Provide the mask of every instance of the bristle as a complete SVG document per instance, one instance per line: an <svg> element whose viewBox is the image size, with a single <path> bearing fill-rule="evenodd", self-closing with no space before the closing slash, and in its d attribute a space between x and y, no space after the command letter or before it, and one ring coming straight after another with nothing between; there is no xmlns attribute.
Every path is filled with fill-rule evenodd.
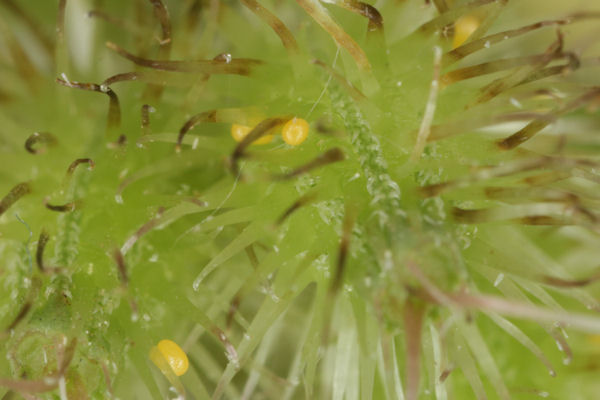
<svg viewBox="0 0 600 400"><path fill-rule="evenodd" d="M74 160L69 166L66 173L67 178L73 177L72 176L79 165L84 164L88 164L88 168L92 171L95 167L95 164L93 160L89 158L81 158Z"/></svg>
<svg viewBox="0 0 600 400"><path fill-rule="evenodd" d="M490 349L484 340L480 331L475 324L461 324L461 331L465 338L466 343L469 347L473 356L477 361L480 367L492 385L499 398L503 400L509 400L511 396L501 375L497 365L491 353Z"/></svg>
<svg viewBox="0 0 600 400"><path fill-rule="evenodd" d="M274 32L278 35L284 47L293 54L298 53L298 45L292 33L288 28L283 21L281 21L278 17L263 6L256 0L240 0L248 9L254 13L272 28Z"/></svg>
<svg viewBox="0 0 600 400"><path fill-rule="evenodd" d="M44 144L47 146L52 146L56 144L57 140L55 136L50 133L46 132L36 132L27 138L25 144L25 148L29 153L33 154L37 154L44 153L45 149L44 148L40 149L35 149L33 146L38 143Z"/></svg>
<svg viewBox="0 0 600 400"><path fill-rule="evenodd" d="M421 333L424 315L424 309L423 305L409 298L405 303L404 308L404 317L405 333L406 337L405 341L406 345L406 369L407 373L406 380L406 400L417 400L418 396L420 375L421 361L420 357L421 349Z"/></svg>
<svg viewBox="0 0 600 400"><path fill-rule="evenodd" d="M121 115L119 99L114 91L109 87L100 85L93 83L83 83L68 80L64 77L66 79L57 78L55 82L67 87L107 94L109 98L109 109L107 119L107 128L110 129L119 127L121 123Z"/></svg>
<svg viewBox="0 0 600 400"><path fill-rule="evenodd" d="M141 136L146 136L150 134L150 112L154 111L153 107L148 104L144 104L141 108Z"/></svg>
<svg viewBox="0 0 600 400"><path fill-rule="evenodd" d="M123 254L119 249L115 249L113 253L113 257L116 265L117 266L118 276L121 283L124 287L128 287L129 280L127 270L124 259Z"/></svg>
<svg viewBox="0 0 600 400"><path fill-rule="evenodd" d="M578 214L583 212L572 205L548 202L544 203L539 203L523 204L511 206L470 210L461 209L456 207L452 209L452 213L456 221L465 224L474 224L506 220L512 220L517 221L526 225L577 225L577 221L572 217L566 216L568 210L572 210L573 214Z"/></svg>
<svg viewBox="0 0 600 400"><path fill-rule="evenodd" d="M58 387L58 380L53 377L47 377L46 379L32 380L24 380L26 379L18 380L8 379L4 378L0 378L0 386L13 390L20 393L25 393L29 394L38 393L43 393L51 391Z"/></svg>
<svg viewBox="0 0 600 400"><path fill-rule="evenodd" d="M162 32L162 37L160 41L161 49L161 58L168 58L170 50L171 44L171 24L169 14L167 8L161 0L149 0L153 7L155 15L159 21L161 26Z"/></svg>
<svg viewBox="0 0 600 400"><path fill-rule="evenodd" d="M123 245L120 250L121 254L124 255L128 252L143 235L149 232L157 226L161 222L161 218L164 212L164 208L160 207L157 212L155 217L151 218L149 221L144 224L131 236L127 240Z"/></svg>
<svg viewBox="0 0 600 400"><path fill-rule="evenodd" d="M502 59L462 68L454 70L443 75L440 80L442 85L446 86L464 80L509 69L526 65L535 64L541 61L546 62L548 61L548 55L544 54L529 56L507 59ZM560 60L569 56L559 53L553 55L554 58L549 61ZM543 78L539 75L537 78L530 81Z"/></svg>
<svg viewBox="0 0 600 400"><path fill-rule="evenodd" d="M351 83L340 74L331 67L323 62L319 60L313 60L312 63L322 68L328 72L332 77L336 79L339 83L352 97L356 101L364 101L367 97L362 93Z"/></svg>
<svg viewBox="0 0 600 400"><path fill-rule="evenodd" d="M59 0L58 7L57 20L56 25L57 41L62 42L64 41L65 27L65 13L67 2L67 0Z"/></svg>
<svg viewBox="0 0 600 400"><path fill-rule="evenodd" d="M488 316L501 328L511 335L515 339L532 352L547 368L551 376L556 376L556 371L545 355L535 342L516 326L509 321L493 313L487 313Z"/></svg>
<svg viewBox="0 0 600 400"><path fill-rule="evenodd" d="M438 12L441 14L447 11L448 11L448 6L445 0L433 0L433 2Z"/></svg>
<svg viewBox="0 0 600 400"><path fill-rule="evenodd" d="M187 132L195 128L198 124L208 122L217 122L216 115L217 117L217 110L210 110L195 115L186 122L181 128L177 139L176 150L180 150L184 137Z"/></svg>
<svg viewBox="0 0 600 400"><path fill-rule="evenodd" d="M573 353L571 348L565 338L563 333L558 329L554 328L551 334L554 339L559 350L564 353L563 364L568 365L570 364L573 358Z"/></svg>
<svg viewBox="0 0 600 400"><path fill-rule="evenodd" d="M534 121L530 123L524 128L509 137L498 142L498 146L504 150L510 150L529 140L536 134L560 116L566 113L577 109L600 99L600 89L594 88L581 96L573 100L566 104L555 109L546 115L543 119Z"/></svg>
<svg viewBox="0 0 600 400"><path fill-rule="evenodd" d="M105 362L104 362L99 361L101 362L99 362L101 366L104 379L107 389L107 390L111 397L114 397L114 393L111 380L110 378L110 374L108 370L108 368Z"/></svg>
<svg viewBox="0 0 600 400"><path fill-rule="evenodd" d="M531 74L530 76L519 83L519 86L534 82L538 80L544 79L549 77L558 75L565 76L571 73L580 68L581 64L579 57L575 53L569 52L563 53L563 57L567 61L563 64L544 68L535 73Z"/></svg>
<svg viewBox="0 0 600 400"><path fill-rule="evenodd" d="M45 272L45 267L43 259L43 255L45 247L49 239L49 235L46 231L42 230L39 237L37 246L36 255L36 261L38 268L41 272Z"/></svg>
<svg viewBox="0 0 600 400"><path fill-rule="evenodd" d="M31 187L29 183L25 182L15 185L0 201L0 217L7 210L17 201L22 197L30 193L31 191Z"/></svg>
<svg viewBox="0 0 600 400"><path fill-rule="evenodd" d="M371 65L363 50L330 16L328 11L324 8L318 0L296 0L304 9L324 30L328 32L336 43L341 47L347 50L353 58L360 69L366 72L371 71Z"/></svg>
<svg viewBox="0 0 600 400"><path fill-rule="evenodd" d="M464 44L444 55L442 65L446 67L466 57L471 54L500 42L520 36L545 27L557 26L561 26L590 19L600 18L600 14L591 12L587 13L578 13L562 19L542 21L515 29L504 31L487 36L481 38Z"/></svg>
<svg viewBox="0 0 600 400"><path fill-rule="evenodd" d="M280 225L291 215L300 208L316 200L316 193L310 193L301 197L297 200L289 207L285 210L283 214L277 219L276 225Z"/></svg>
<svg viewBox="0 0 600 400"><path fill-rule="evenodd" d="M322 167L326 165L344 160L345 156L342 150L338 148L333 148L318 156L314 158L314 159L284 175L280 176L280 178L285 180L294 178L309 172L314 169Z"/></svg>
<svg viewBox="0 0 600 400"><path fill-rule="evenodd" d="M8 333L13 330L23 321L30 311L32 306L32 302L26 302L21 308L18 313L10 324L6 327L5 332Z"/></svg>
<svg viewBox="0 0 600 400"><path fill-rule="evenodd" d="M77 338L73 338L67 341L65 337L64 345L59 345L57 351L58 367L57 374L59 377L63 377L74 357L77 344Z"/></svg>
<svg viewBox="0 0 600 400"><path fill-rule="evenodd" d="M151 60L133 55L114 43L107 41L106 46L121 56L131 61L137 65L158 70L188 73L223 74L249 75L254 67L263 63L259 60L253 59L233 59L228 63L224 63L220 61L210 60L186 61Z"/></svg>
<svg viewBox="0 0 600 400"><path fill-rule="evenodd" d="M68 212L73 212L77 207L75 202L69 202L64 204L58 205L52 204L47 201L47 199L45 199L44 204L47 209L52 211L65 213Z"/></svg>
<svg viewBox="0 0 600 400"><path fill-rule="evenodd" d="M600 273L595 273L589 277L581 279L570 280L568 279L563 279L550 276L546 276L542 277L542 281L546 284L557 287L566 288L579 287L583 287L594 283L600 279Z"/></svg>
<svg viewBox="0 0 600 400"><path fill-rule="evenodd" d="M332 0L333 3L337 5L350 11L360 15L368 19L368 32L375 32L382 33L383 29L383 18L380 12L373 6L364 2L356 0Z"/></svg>
<svg viewBox="0 0 600 400"><path fill-rule="evenodd" d="M337 294L342 284L344 277L348 255L352 230L355 220L354 212L349 205L346 208L344 220L342 228L342 235L340 241L335 271L330 284L330 292Z"/></svg>
<svg viewBox="0 0 600 400"><path fill-rule="evenodd" d="M440 83L440 65L442 52L440 47L434 48L433 75L430 87L429 95L422 120L416 140L415 146L411 155L411 160L416 161L420 158L430 135L430 131L434 116Z"/></svg>
<svg viewBox="0 0 600 400"><path fill-rule="evenodd" d="M525 66L517 68L514 72L501 78L495 80L481 89L481 93L477 99L468 106L471 107L487 102L509 89L526 80L537 73L555 59L557 55L561 54L563 49L563 35L561 31L557 31L557 40L550 45L545 51L544 56L532 62Z"/></svg>

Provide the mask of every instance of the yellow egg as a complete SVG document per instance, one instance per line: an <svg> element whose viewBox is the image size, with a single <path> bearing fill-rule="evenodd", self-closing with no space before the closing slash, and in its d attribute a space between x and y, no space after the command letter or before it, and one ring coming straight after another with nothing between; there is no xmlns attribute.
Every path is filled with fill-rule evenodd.
<svg viewBox="0 0 600 400"><path fill-rule="evenodd" d="M480 24L479 19L471 15L466 15L456 20L454 27L453 49L458 47L465 43L470 36L476 31Z"/></svg>
<svg viewBox="0 0 600 400"><path fill-rule="evenodd" d="M174 342L170 340L164 339L159 342L157 346L158 349L171 368L175 375L179 376L183 375L187 371L189 366L189 362L187 357L184 351Z"/></svg>
<svg viewBox="0 0 600 400"><path fill-rule="evenodd" d="M253 128L244 125L236 124L232 124L231 129L231 134L236 142L240 142L251 132ZM272 135L264 135L258 139L253 142L253 144L267 144L272 141L273 137Z"/></svg>
<svg viewBox="0 0 600 400"><path fill-rule="evenodd" d="M301 118L294 117L285 124L282 129L282 136L284 141L288 144L294 146L298 145L305 141L308 135L309 129L309 125L307 121Z"/></svg>

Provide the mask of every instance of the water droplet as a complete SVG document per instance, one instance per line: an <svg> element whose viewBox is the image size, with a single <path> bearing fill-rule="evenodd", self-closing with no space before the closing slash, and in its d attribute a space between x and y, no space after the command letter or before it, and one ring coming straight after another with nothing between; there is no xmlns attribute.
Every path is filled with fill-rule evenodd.
<svg viewBox="0 0 600 400"><path fill-rule="evenodd" d="M361 176L359 172L355 173L348 181L349 182L351 182L357 179Z"/></svg>
<svg viewBox="0 0 600 400"><path fill-rule="evenodd" d="M522 104L516 99L517 98L511 97L509 101L515 107L519 109L521 109L523 108Z"/></svg>
<svg viewBox="0 0 600 400"><path fill-rule="evenodd" d="M229 362L237 369L239 369L240 365L239 366L239 361L236 355L232 354L231 353L226 351L225 354L226 357Z"/></svg>
<svg viewBox="0 0 600 400"><path fill-rule="evenodd" d="M564 351L562 344L558 341L556 341L556 343L558 350L562 352L563 351Z"/></svg>
<svg viewBox="0 0 600 400"><path fill-rule="evenodd" d="M499 273L495 281L494 282L494 287L498 287L498 286L502 281L504 279L504 275L503 273Z"/></svg>

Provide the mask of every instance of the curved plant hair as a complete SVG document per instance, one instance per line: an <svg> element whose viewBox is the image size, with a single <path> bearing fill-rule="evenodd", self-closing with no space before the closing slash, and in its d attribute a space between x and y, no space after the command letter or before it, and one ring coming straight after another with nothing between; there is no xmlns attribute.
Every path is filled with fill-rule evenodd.
<svg viewBox="0 0 600 400"><path fill-rule="evenodd" d="M595 41L600 10L581 10L550 20L533 3L502 0L384 0L371 4L353 0L242 0L30 1L4 0L0 2L0 288L0 397L33 399L142 398L239 399L434 399L591 398L596 395L600 323L597 293L600 221L598 140L600 87L594 85L600 59ZM163 339L173 340L187 353L188 373L178 378L152 349ZM296 147L285 144L279 132L294 117L309 122L308 138ZM233 124L248 128L238 143L229 135Z"/></svg>

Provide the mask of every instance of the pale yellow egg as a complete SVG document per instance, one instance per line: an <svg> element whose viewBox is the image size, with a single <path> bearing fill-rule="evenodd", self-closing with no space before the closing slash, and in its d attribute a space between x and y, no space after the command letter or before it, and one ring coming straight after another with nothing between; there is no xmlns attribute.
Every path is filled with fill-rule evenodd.
<svg viewBox="0 0 600 400"><path fill-rule="evenodd" d="M465 43L470 36L476 31L480 24L479 18L470 15L466 15L456 20L454 27L454 35L452 48L454 49L460 46Z"/></svg>
<svg viewBox="0 0 600 400"><path fill-rule="evenodd" d="M307 121L301 118L294 117L285 124L282 129L282 136L284 141L289 145L296 146L300 144L305 141L308 136L309 129L309 125Z"/></svg>
<svg viewBox="0 0 600 400"><path fill-rule="evenodd" d="M186 354L176 343L168 339L164 339L159 342L157 346L159 351L167 362L175 374L175 375L180 376L184 374L188 369L189 365L189 361Z"/></svg>
<svg viewBox="0 0 600 400"><path fill-rule="evenodd" d="M233 138L236 142L240 142L251 132L253 128L244 125L238 124L232 124L231 129L231 134ZM266 144L270 143L274 137L271 135L265 135L251 143L257 145Z"/></svg>

